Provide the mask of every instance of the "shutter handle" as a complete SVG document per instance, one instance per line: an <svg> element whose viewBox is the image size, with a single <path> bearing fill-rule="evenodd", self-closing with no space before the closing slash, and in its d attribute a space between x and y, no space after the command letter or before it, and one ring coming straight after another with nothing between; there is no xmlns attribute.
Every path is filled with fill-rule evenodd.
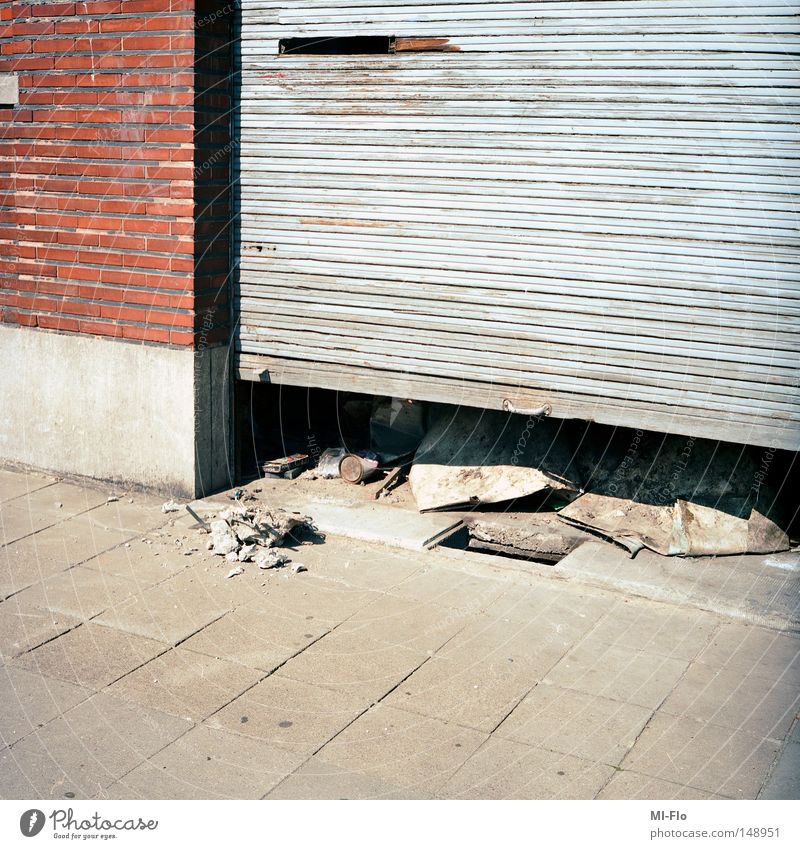
<svg viewBox="0 0 800 849"><path fill-rule="evenodd" d="M502 403L502 409L507 412L528 416L534 418L540 418L548 416L552 413L552 407L548 402L537 408L525 409L519 409L514 406L510 399L504 399Z"/></svg>

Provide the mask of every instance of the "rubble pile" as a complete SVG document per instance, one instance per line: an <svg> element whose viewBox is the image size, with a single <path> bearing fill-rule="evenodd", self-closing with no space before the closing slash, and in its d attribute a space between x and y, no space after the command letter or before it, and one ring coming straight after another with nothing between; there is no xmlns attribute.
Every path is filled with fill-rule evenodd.
<svg viewBox="0 0 800 849"><path fill-rule="evenodd" d="M259 506L247 506L239 503L223 511L202 530L209 534L207 549L231 562L241 563L252 562L260 569L277 568L291 563L291 559L284 553L276 550L294 530L301 529L316 532L311 518L278 508L272 509ZM229 577L240 574L245 570L238 565L231 570Z"/></svg>

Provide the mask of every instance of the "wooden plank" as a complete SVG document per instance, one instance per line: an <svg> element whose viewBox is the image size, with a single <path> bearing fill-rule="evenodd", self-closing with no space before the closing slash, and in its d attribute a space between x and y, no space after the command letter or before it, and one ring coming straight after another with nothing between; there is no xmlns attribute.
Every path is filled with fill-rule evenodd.
<svg viewBox="0 0 800 849"><path fill-rule="evenodd" d="M545 393L523 387L468 380L441 380L415 374L355 365L330 364L250 354L239 357L237 375L240 379L329 389L339 391L386 395L501 410L503 398L511 396L519 407L532 408L554 401L560 418L577 418L611 425L698 436L699 417L678 407L643 403L631 398L620 401L611 400L602 403L573 394ZM800 426L777 423L771 417L757 414L746 416L708 412L702 416L703 437L800 451Z"/></svg>

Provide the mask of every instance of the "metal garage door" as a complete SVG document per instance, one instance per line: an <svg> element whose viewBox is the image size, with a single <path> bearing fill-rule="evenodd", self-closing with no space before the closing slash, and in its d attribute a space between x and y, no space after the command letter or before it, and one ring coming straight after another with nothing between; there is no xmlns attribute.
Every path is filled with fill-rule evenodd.
<svg viewBox="0 0 800 849"><path fill-rule="evenodd" d="M554 415L784 447L800 448L797 191L798 161L797 18L787 4L706 0L596 0L592 2L369 2L365 0L242 0L241 233L238 351L239 376L500 408L505 398L520 408L550 403ZM331 48L333 56L305 52Z"/></svg>

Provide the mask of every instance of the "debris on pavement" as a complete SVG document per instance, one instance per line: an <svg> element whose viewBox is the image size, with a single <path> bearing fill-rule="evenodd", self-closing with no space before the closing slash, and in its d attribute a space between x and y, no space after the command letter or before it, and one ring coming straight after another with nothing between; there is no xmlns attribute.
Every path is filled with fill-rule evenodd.
<svg viewBox="0 0 800 849"><path fill-rule="evenodd" d="M227 578L231 578L239 575L244 573L244 568L240 566L236 566L229 571Z"/></svg>
<svg viewBox="0 0 800 849"><path fill-rule="evenodd" d="M253 558L255 565L260 569L266 569L277 568L291 562L288 556L273 549L262 549L257 552Z"/></svg>
<svg viewBox="0 0 800 849"><path fill-rule="evenodd" d="M208 544L209 549L215 554L224 556L230 553L237 552L241 546L241 542L225 519L219 519L211 522L210 526L211 530L211 538Z"/></svg>
<svg viewBox="0 0 800 849"><path fill-rule="evenodd" d="M111 495L107 497L106 503L111 503L119 501L119 497L115 495Z"/></svg>
<svg viewBox="0 0 800 849"><path fill-rule="evenodd" d="M764 450L684 436L618 430L611 438L596 441L599 456L596 461L583 453L580 462L590 462L592 483L588 491L559 512L559 520L602 535L627 548L632 556L645 547L663 555L689 556L779 552L790 548L785 518L776 513L777 496L762 471Z"/></svg>
<svg viewBox="0 0 800 849"><path fill-rule="evenodd" d="M579 491L573 464L573 452L559 422L552 420L534 420L510 413L438 404L431 412L433 420L416 454L408 477L419 511L502 502L534 494L549 489L562 491L569 498Z"/></svg>
<svg viewBox="0 0 800 849"><path fill-rule="evenodd" d="M554 563L558 562L584 542L597 540L595 536L588 532L559 521L556 512L536 513L472 513L464 519L469 533L468 549L503 554L526 559Z"/></svg>
<svg viewBox="0 0 800 849"><path fill-rule="evenodd" d="M373 497L375 499L385 498L391 491L404 482L407 477L410 466L410 462L405 465L399 465L393 468L384 479L380 487L374 492Z"/></svg>
<svg viewBox="0 0 800 849"><path fill-rule="evenodd" d="M313 464L313 459L307 454L293 454L288 456L265 462L262 466L262 471L265 478L283 478L294 479Z"/></svg>
<svg viewBox="0 0 800 849"><path fill-rule="evenodd" d="M177 504L174 500L169 500L163 504L161 508L161 512L165 514L176 512L178 512L182 509L181 505Z"/></svg>
<svg viewBox="0 0 800 849"><path fill-rule="evenodd" d="M239 561L244 562L252 560L254 554L258 548L257 544L253 543L254 544L244 545L239 549L237 557Z"/></svg>
<svg viewBox="0 0 800 849"><path fill-rule="evenodd" d="M277 550L296 529L304 529L316 532L311 518L279 508L272 509L260 506L246 506L238 501L237 504L221 511L216 518L206 523L210 534L206 547L214 554L223 557L228 561L240 563L253 562L260 569L277 568L292 562L287 555ZM192 515L199 519L198 515L192 511ZM195 526L204 533L203 527Z"/></svg>
<svg viewBox="0 0 800 849"><path fill-rule="evenodd" d="M190 526L190 530L199 529L206 533L210 533L210 526L191 506L187 504L186 507L187 512L195 519L196 524Z"/></svg>
<svg viewBox="0 0 800 849"><path fill-rule="evenodd" d="M339 476L348 483L357 484L364 482L374 475L378 468L379 464L377 455L370 451L361 451L359 452L346 454L341 460L339 466Z"/></svg>
<svg viewBox="0 0 800 849"><path fill-rule="evenodd" d="M319 456L317 466L315 470L315 477L326 479L340 478L340 465L342 460L348 453L346 449L342 447L325 449Z"/></svg>
<svg viewBox="0 0 800 849"><path fill-rule="evenodd" d="M301 563L293 563L291 571L295 574L308 571L307 567Z"/></svg>

